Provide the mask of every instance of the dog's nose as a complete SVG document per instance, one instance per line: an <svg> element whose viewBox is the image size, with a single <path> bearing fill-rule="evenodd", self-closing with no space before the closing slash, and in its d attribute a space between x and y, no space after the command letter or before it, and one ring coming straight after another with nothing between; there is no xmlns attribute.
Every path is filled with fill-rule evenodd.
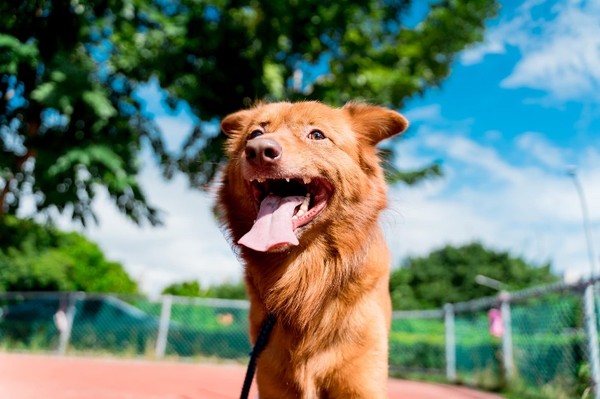
<svg viewBox="0 0 600 399"><path fill-rule="evenodd" d="M245 151L246 159L253 164L265 165L277 162L281 158L282 152L282 146L276 141L269 138L255 138L247 142Z"/></svg>

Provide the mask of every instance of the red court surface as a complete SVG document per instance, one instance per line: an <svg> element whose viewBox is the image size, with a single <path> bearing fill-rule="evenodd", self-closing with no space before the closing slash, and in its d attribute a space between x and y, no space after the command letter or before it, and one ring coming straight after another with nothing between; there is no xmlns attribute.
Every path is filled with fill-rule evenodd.
<svg viewBox="0 0 600 399"><path fill-rule="evenodd" d="M199 364L100 358L64 357L43 355L9 354L0 352L0 399L209 399L238 398L245 373L244 366L234 365ZM389 380L389 398L394 399L500 399L500 396L459 387L400 380ZM256 389L254 385L250 397L257 398Z"/></svg>

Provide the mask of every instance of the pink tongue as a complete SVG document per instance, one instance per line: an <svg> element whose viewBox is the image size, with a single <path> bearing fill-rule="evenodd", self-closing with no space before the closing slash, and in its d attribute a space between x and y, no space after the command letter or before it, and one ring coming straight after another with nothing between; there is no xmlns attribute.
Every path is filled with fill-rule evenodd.
<svg viewBox="0 0 600 399"><path fill-rule="evenodd" d="M292 218L295 208L303 202L304 197L300 196L278 197L280 196L269 195L262 201L257 218L251 230L242 237L238 242L240 244L257 251L265 252L275 247L286 244L298 245L299 242L293 231L293 225Z"/></svg>

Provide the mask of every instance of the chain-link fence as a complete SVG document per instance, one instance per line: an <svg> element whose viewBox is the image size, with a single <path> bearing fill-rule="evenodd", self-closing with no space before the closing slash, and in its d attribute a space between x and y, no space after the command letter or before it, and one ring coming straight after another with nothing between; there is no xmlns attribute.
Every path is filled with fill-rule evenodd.
<svg viewBox="0 0 600 399"><path fill-rule="evenodd" d="M490 389L508 389L524 398L556 399L600 397L598 390L594 390L600 381L600 368L598 364L599 341L597 332L599 318L597 280L571 284L561 283L512 293L502 292L496 297L488 297L466 302L446 305L443 309L423 311L395 311L391 339L391 366L401 373L420 371L437 374L452 382L458 382ZM402 356L398 356L393 350L400 348L396 340L402 341Z"/></svg>
<svg viewBox="0 0 600 399"><path fill-rule="evenodd" d="M247 337L248 321L247 312L248 304L244 301L187 298L164 296L156 300L150 300L140 297L127 297L111 295L87 295L80 293L2 293L0 297L0 348L11 350L74 352L110 353L126 356L137 356L142 355L159 359L165 356L218 358L223 359L245 359L250 351L250 345Z"/></svg>
<svg viewBox="0 0 600 399"><path fill-rule="evenodd" d="M447 305L442 309L394 312L390 342L390 370L395 373L417 372L437 375L450 381L492 389L508 388L526 398L560 399L589 397L600 398L600 393L594 390L600 379L598 335L598 295L592 280L574 284L559 284L512 293L503 292L496 297L482 298L472 301ZM53 351L60 353L108 353L122 356L171 357L233 359L246 362L250 348L248 337L248 305L246 301L221 300L165 296L152 300L142 297L72 293L0 293L0 350Z"/></svg>

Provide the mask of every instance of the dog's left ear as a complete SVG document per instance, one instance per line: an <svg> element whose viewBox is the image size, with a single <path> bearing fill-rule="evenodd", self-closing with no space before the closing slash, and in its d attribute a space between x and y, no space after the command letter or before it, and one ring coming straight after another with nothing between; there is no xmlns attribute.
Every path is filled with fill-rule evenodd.
<svg viewBox="0 0 600 399"><path fill-rule="evenodd" d="M350 115L353 130L374 146L381 141L403 132L406 130L409 124L407 120L399 113L383 107L359 103L349 102L342 109Z"/></svg>
<svg viewBox="0 0 600 399"><path fill-rule="evenodd" d="M243 110L227 115L221 122L221 129L226 136L230 137L241 132L245 126L246 126L251 115L251 110Z"/></svg>

